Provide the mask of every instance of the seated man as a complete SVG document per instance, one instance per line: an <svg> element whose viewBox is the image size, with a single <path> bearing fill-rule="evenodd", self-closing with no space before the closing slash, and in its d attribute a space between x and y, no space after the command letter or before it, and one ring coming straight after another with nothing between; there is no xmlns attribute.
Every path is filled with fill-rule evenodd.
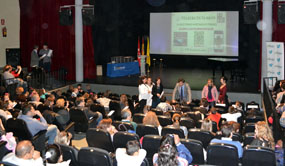
<svg viewBox="0 0 285 166"><path fill-rule="evenodd" d="M57 127L54 125L49 125L46 121L42 115L37 109L37 112L31 104L28 104L23 106L22 113L17 117L20 119L24 120L26 123L29 130L33 137L35 135L40 131L43 130L47 130L46 135L46 136L48 139L48 144L53 144L56 136L57 134ZM32 118L36 115L39 116L40 120L39 120Z"/></svg>
<svg viewBox="0 0 285 166"><path fill-rule="evenodd" d="M7 86L8 85L16 83L18 83L18 86L22 86L24 89L26 93L28 87L27 82L24 81L20 78L16 78L16 76L19 76L17 74L13 73L12 68L12 66L10 65L6 65L3 70L4 70L3 76L5 81L6 81ZM21 72L21 68L17 67L19 71L20 70Z"/></svg>
<svg viewBox="0 0 285 166"><path fill-rule="evenodd" d="M165 96L162 96L160 100L161 102L157 105L156 109L160 110L164 112L165 112L169 111L173 109L172 106L171 106L169 101L167 101Z"/></svg>
<svg viewBox="0 0 285 166"><path fill-rule="evenodd" d="M88 118L89 119L95 118L96 120L96 124L97 124L101 121L103 116L102 115L101 113L97 111L98 112L94 112L90 110L89 109L89 108L85 106L85 99L82 97L78 97L75 102L76 106L75 109L78 109L84 111Z"/></svg>
<svg viewBox="0 0 285 166"><path fill-rule="evenodd" d="M31 142L27 140L25 140L19 142L16 147L15 153L10 153L5 156L4 155L3 161L6 162L17 165L22 166L43 166L43 160L40 155L40 152L34 150L34 148Z"/></svg>
<svg viewBox="0 0 285 166"><path fill-rule="evenodd" d="M172 94L172 101L173 103L177 102L182 104L186 104L185 103L188 105L190 104L192 100L191 95L191 89L188 83L187 84L183 78L178 79L178 82L177 82Z"/></svg>
<svg viewBox="0 0 285 166"><path fill-rule="evenodd" d="M233 129L232 125L226 124L227 125L223 125L221 130L222 134L222 136L221 140L215 138L211 140L211 143L224 143L233 145L237 148L238 152L239 159L240 158L241 158L243 153L243 149L240 142L238 141L233 141L232 138L233 133Z"/></svg>
<svg viewBox="0 0 285 166"><path fill-rule="evenodd" d="M132 121L132 115L130 110L128 109L126 109L122 111L121 114L122 120L120 121L125 122L131 123L134 129L134 131L136 131L137 125L136 123Z"/></svg>

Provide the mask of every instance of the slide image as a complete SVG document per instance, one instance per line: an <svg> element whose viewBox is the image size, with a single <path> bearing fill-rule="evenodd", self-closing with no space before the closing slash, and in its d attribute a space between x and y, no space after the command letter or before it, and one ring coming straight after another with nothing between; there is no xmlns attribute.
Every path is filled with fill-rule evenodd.
<svg viewBox="0 0 285 166"><path fill-rule="evenodd" d="M224 35L223 31L214 31L214 52L224 52Z"/></svg>
<svg viewBox="0 0 285 166"><path fill-rule="evenodd" d="M174 46L187 46L187 32L174 32L174 36L173 40Z"/></svg>

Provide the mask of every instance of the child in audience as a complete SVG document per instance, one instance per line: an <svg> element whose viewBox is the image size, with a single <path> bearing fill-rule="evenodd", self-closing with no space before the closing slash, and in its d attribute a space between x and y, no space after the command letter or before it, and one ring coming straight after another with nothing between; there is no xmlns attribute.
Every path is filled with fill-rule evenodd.
<svg viewBox="0 0 285 166"><path fill-rule="evenodd" d="M56 144L51 144L53 145L48 145L47 149L46 150L45 156L46 162L46 166L69 166L69 165L71 161L72 160L64 161L63 160L62 152L60 146Z"/></svg>
<svg viewBox="0 0 285 166"><path fill-rule="evenodd" d="M185 138L187 138L188 132L187 128L184 126L182 126L180 125L181 115L177 113L175 113L172 118L173 124L169 126L173 126L173 127L182 129L184 133Z"/></svg>
<svg viewBox="0 0 285 166"><path fill-rule="evenodd" d="M128 141L126 145L126 148L119 148L116 150L116 154L117 166L140 166L146 156L146 152L144 149L140 149L140 145L138 141L136 140L131 140L133 141Z"/></svg>
<svg viewBox="0 0 285 166"><path fill-rule="evenodd" d="M102 119L98 125L97 128L100 129L101 129L106 132L110 132L109 133L111 137L111 140L113 140L113 138L114 134L118 132L114 126L112 124L112 119Z"/></svg>

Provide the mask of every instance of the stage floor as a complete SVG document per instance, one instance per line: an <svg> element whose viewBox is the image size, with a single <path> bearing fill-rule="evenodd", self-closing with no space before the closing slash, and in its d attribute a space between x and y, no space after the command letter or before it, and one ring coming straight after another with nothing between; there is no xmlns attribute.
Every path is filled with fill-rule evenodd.
<svg viewBox="0 0 285 166"><path fill-rule="evenodd" d="M220 78L222 74L221 70L216 70L215 79L213 77L213 73L211 69L193 69L165 68L157 67L150 70L149 74L153 79L160 77L163 83L163 87L173 89L179 77L180 78L184 78L190 85L191 89L196 90L202 90L203 86L207 83L207 78L213 78L214 82L217 87L221 86L220 85ZM100 84L117 85L134 86L138 86L139 75L133 75L129 76L112 78L105 76L97 76L97 78L92 80L85 80L84 83ZM246 75L245 79L230 80L228 82L228 92L240 92L255 93L259 93L258 86L258 80L252 80L252 78ZM230 79L230 72L225 70L225 76Z"/></svg>

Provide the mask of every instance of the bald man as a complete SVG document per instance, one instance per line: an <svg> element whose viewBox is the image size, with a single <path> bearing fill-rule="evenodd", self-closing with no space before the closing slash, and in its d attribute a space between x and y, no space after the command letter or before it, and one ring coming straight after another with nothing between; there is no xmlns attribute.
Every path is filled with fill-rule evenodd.
<svg viewBox="0 0 285 166"><path fill-rule="evenodd" d="M21 141L17 144L15 153L10 153L5 156L4 155L3 161L6 162L17 165L22 166L43 166L43 160L40 155L40 152L34 150L34 148L31 142L27 140L23 140L25 141Z"/></svg>

